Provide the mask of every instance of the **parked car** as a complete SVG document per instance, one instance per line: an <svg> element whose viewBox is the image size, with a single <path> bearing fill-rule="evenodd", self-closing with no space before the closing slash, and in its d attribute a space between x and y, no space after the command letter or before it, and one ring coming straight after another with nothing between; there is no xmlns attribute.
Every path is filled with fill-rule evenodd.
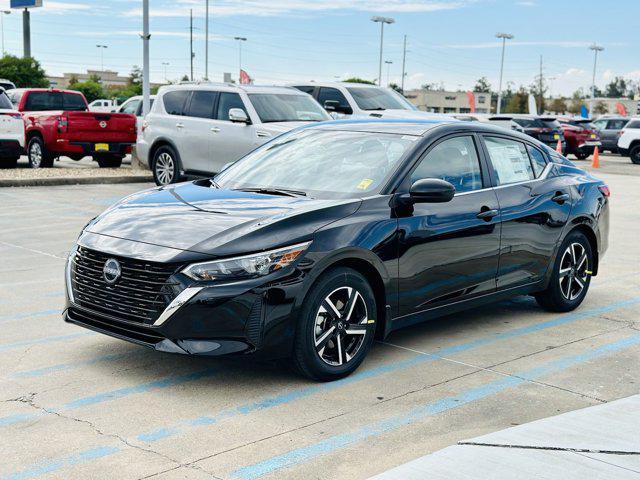
<svg viewBox="0 0 640 480"><path fill-rule="evenodd" d="M602 145L598 131L590 119L577 118L573 117L561 117L557 119L563 131L566 142L566 149L565 154L573 154L578 160L584 160L593 154L595 147L601 149Z"/></svg>
<svg viewBox="0 0 640 480"><path fill-rule="evenodd" d="M622 130L629 121L629 117L600 117L592 123L599 132L602 145L602 151L607 150L613 153L618 153L618 141Z"/></svg>
<svg viewBox="0 0 640 480"><path fill-rule="evenodd" d="M143 123L136 147L136 153L141 161L148 164L158 186L178 182L186 175L208 175L218 172L226 165L237 160L260 145L280 134L311 122L330 120L329 116L310 96L292 88L282 87L204 83L165 86L159 90L156 101Z"/></svg>
<svg viewBox="0 0 640 480"><path fill-rule="evenodd" d="M22 113L26 130L27 154L31 168L52 167L54 158L64 155L76 160L90 155L102 167L119 167L124 156L129 153L136 140L136 121L134 116L126 114L89 112L85 97L79 92L67 90L45 89L17 89L6 92L18 111Z"/></svg>
<svg viewBox="0 0 640 480"><path fill-rule="evenodd" d="M3 89L0 87L0 168L15 168L18 160L24 151L25 141L25 132L24 123L21 113L16 110Z"/></svg>
<svg viewBox="0 0 640 480"><path fill-rule="evenodd" d="M143 98L141 95L131 97L118 107L117 112L131 114L136 116L137 122L138 132L140 132L143 121L143 106L142 102ZM152 107L156 96L151 94L150 99L150 107Z"/></svg>
<svg viewBox="0 0 640 480"><path fill-rule="evenodd" d="M634 164L640 164L640 118L635 117L629 120L620 132L617 148L620 154L624 156L629 156L631 160Z"/></svg>
<svg viewBox="0 0 640 480"><path fill-rule="evenodd" d="M393 330L516 295L533 295L544 309L562 312L573 310L583 301L608 245L609 187L532 137L477 122L354 120L319 124L284 134L252 152L213 178L150 189L128 197L91 221L82 232L66 266L67 299L63 317L68 322L164 352L199 355L257 354L267 357L284 357L303 374L317 380L334 380L353 372L367 355L375 337L383 338Z"/></svg>
<svg viewBox="0 0 640 480"><path fill-rule="evenodd" d="M98 99L91 102L88 107L89 111L98 112L114 112L118 109L118 104L116 100Z"/></svg>
<svg viewBox="0 0 640 480"><path fill-rule="evenodd" d="M430 119L443 120L443 115L420 111L400 94L392 89L374 85L345 82L324 82L314 83L298 83L289 85L313 96L324 109L337 119L361 118L410 119Z"/></svg>
<svg viewBox="0 0 640 480"><path fill-rule="evenodd" d="M523 114L500 114L498 115L490 115L483 118L484 121L497 125L524 133L555 149L560 139L563 154L566 150L566 142L563 131L559 123L555 117L542 116Z"/></svg>
<svg viewBox="0 0 640 480"><path fill-rule="evenodd" d="M5 90L15 89L16 88L15 84L11 81L7 79L0 79L0 87L4 89Z"/></svg>

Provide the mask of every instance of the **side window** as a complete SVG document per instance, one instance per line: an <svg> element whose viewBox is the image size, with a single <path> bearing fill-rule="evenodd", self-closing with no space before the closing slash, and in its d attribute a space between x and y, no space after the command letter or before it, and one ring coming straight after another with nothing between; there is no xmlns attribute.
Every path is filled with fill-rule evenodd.
<svg viewBox="0 0 640 480"><path fill-rule="evenodd" d="M622 120L610 120L608 123L607 129L618 130L619 130L625 127L626 121Z"/></svg>
<svg viewBox="0 0 640 480"><path fill-rule="evenodd" d="M208 91L194 91L191 97L190 104L187 115L191 117L205 118L209 119L213 118L213 112L217 94L216 92Z"/></svg>
<svg viewBox="0 0 640 480"><path fill-rule="evenodd" d="M499 185L503 185L513 183L531 180L535 178L533 170L525 145L521 142L495 137L485 137L484 139Z"/></svg>
<svg viewBox="0 0 640 480"><path fill-rule="evenodd" d="M529 153L535 176L537 179L541 175L547 163L545 157L541 151L527 144L527 149Z"/></svg>
<svg viewBox="0 0 640 480"><path fill-rule="evenodd" d="M122 109L122 113L124 113L136 115L139 106L141 102L140 100L131 100L124 105Z"/></svg>
<svg viewBox="0 0 640 480"><path fill-rule="evenodd" d="M220 92L220 98L218 104L217 114L216 118L219 120L229 120L229 110L233 108L238 108L243 110L248 115L242 100L239 94L235 93L225 92Z"/></svg>
<svg viewBox="0 0 640 480"><path fill-rule="evenodd" d="M607 121L600 120L593 122L593 124L598 130L601 130L605 128L606 122Z"/></svg>
<svg viewBox="0 0 640 480"><path fill-rule="evenodd" d="M304 85L306 86L297 86L293 87L305 93L312 95L314 91L315 87L313 86L308 86Z"/></svg>
<svg viewBox="0 0 640 480"><path fill-rule="evenodd" d="M346 98L338 89L322 87L320 88L317 101L324 108L326 101L337 101L339 105L339 108L343 110L350 109L350 106Z"/></svg>
<svg viewBox="0 0 640 480"><path fill-rule="evenodd" d="M185 102L188 97L190 92L186 90L177 90L170 92L166 93L163 97L163 101L165 109L168 114L175 115L183 115L184 106Z"/></svg>
<svg viewBox="0 0 640 480"><path fill-rule="evenodd" d="M427 178L438 178L449 182L454 185L457 193L482 189L482 179L478 157L474 141L471 136L461 136L445 140L434 147L420 162L418 166L411 175L411 182Z"/></svg>

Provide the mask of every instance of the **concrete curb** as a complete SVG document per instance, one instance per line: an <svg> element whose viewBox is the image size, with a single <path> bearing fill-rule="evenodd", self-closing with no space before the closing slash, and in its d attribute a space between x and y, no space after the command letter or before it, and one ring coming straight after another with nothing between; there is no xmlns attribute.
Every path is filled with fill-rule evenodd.
<svg viewBox="0 0 640 480"><path fill-rule="evenodd" d="M62 177L40 178L18 179L0 179L0 188L5 187L49 186L71 185L106 184L136 183L153 182L152 174L142 173L138 175L114 176L99 176L77 177Z"/></svg>

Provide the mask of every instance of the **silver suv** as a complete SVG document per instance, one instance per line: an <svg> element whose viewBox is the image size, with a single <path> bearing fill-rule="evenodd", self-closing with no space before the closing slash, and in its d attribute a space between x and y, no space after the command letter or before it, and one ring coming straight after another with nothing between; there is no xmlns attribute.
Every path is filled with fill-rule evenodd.
<svg viewBox="0 0 640 480"><path fill-rule="evenodd" d="M184 175L210 175L218 172L227 164L235 161L272 138L306 123L331 120L329 116L312 97L294 88L266 86L240 86L229 84L202 83L198 84L184 84L162 87L159 91L150 113L145 117L137 143L137 154L141 161L148 164L153 173L156 184L163 185L179 182Z"/></svg>

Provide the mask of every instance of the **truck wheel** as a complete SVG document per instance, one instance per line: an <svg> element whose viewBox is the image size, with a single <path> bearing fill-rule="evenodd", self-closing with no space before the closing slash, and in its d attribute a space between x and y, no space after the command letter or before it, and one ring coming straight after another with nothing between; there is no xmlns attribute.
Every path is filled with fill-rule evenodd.
<svg viewBox="0 0 640 480"><path fill-rule="evenodd" d="M46 148L41 137L35 135L29 142L27 149L27 152L30 168L52 168L54 157Z"/></svg>
<svg viewBox="0 0 640 480"><path fill-rule="evenodd" d="M12 157L4 158L0 159L0 168L5 169L16 168L19 157L17 155L16 157Z"/></svg>
<svg viewBox="0 0 640 480"><path fill-rule="evenodd" d="M153 157L152 168L153 175L156 185L161 186L179 182L180 178L179 162L177 154L171 146L167 145L163 145L156 150Z"/></svg>
<svg viewBox="0 0 640 480"><path fill-rule="evenodd" d="M640 145L637 145L630 149L629 155L631 160L634 164L640 164Z"/></svg>
<svg viewBox="0 0 640 480"><path fill-rule="evenodd" d="M119 168L122 163L122 157L115 155L110 156L102 156L94 157L94 159L98 164L100 168Z"/></svg>

